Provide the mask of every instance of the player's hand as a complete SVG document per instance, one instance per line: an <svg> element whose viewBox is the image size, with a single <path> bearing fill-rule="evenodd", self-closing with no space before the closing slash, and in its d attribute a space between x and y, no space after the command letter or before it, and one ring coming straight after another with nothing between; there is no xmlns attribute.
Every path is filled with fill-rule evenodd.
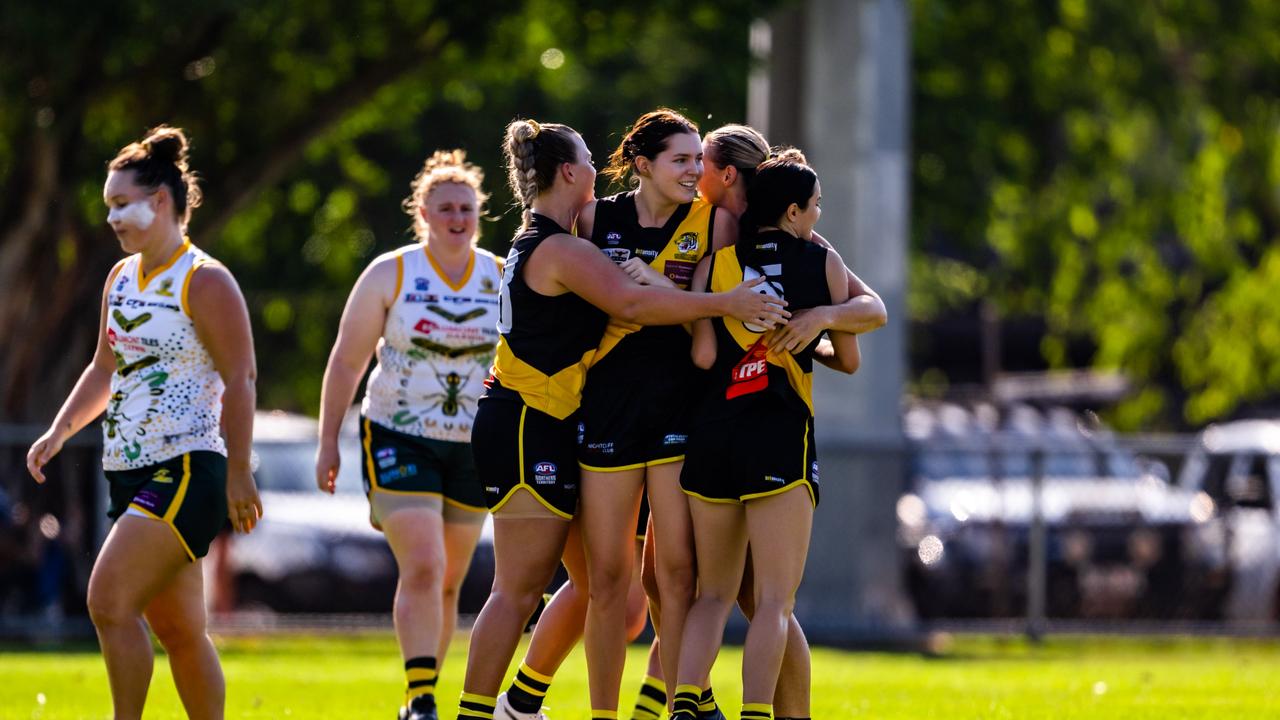
<svg viewBox="0 0 1280 720"><path fill-rule="evenodd" d="M316 456L316 481L318 489L333 495L336 491L336 479L340 466L340 454L336 446L321 443Z"/></svg>
<svg viewBox="0 0 1280 720"><path fill-rule="evenodd" d="M637 282L643 285L649 285L669 287L676 287L673 282L642 259L638 257L632 257L618 266Z"/></svg>
<svg viewBox="0 0 1280 720"><path fill-rule="evenodd" d="M46 479L42 468L62 449L65 439L61 434L50 428L30 447L26 457L26 467L37 483L44 483Z"/></svg>
<svg viewBox="0 0 1280 720"><path fill-rule="evenodd" d="M767 281L766 277L757 277L741 283L734 289L726 293L729 310L726 314L742 322L769 329L786 324L791 314L784 309L787 304L785 300L762 293L754 288Z"/></svg>
<svg viewBox="0 0 1280 720"><path fill-rule="evenodd" d="M228 515L233 527L237 532L250 533L263 515L263 507L252 474L247 466L241 469L228 469L227 486Z"/></svg>
<svg viewBox="0 0 1280 720"><path fill-rule="evenodd" d="M824 307L816 307L809 309L795 311L784 327L778 328L772 335L768 342L769 351L795 353L806 347L828 327L830 322Z"/></svg>

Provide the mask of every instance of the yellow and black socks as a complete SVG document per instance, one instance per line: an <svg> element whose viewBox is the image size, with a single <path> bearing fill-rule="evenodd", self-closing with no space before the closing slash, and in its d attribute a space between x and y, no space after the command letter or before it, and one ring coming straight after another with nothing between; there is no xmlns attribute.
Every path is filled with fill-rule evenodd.
<svg viewBox="0 0 1280 720"><path fill-rule="evenodd" d="M678 685L674 695L671 718L675 720L695 720L699 713L699 703L703 690L696 685Z"/></svg>
<svg viewBox="0 0 1280 720"><path fill-rule="evenodd" d="M712 689L709 685L706 689L701 692L698 703L698 712L700 716L708 715L717 712L717 706Z"/></svg>
<svg viewBox="0 0 1280 720"><path fill-rule="evenodd" d="M507 691L507 698L512 708L520 713L535 713L540 710L553 678L535 671L523 661Z"/></svg>
<svg viewBox="0 0 1280 720"><path fill-rule="evenodd" d="M496 704L496 698L472 693L463 692L460 697L458 715L459 720L470 718L482 720L493 720Z"/></svg>
<svg viewBox="0 0 1280 720"><path fill-rule="evenodd" d="M666 710L667 697L665 681L651 676L646 676L638 695L635 708L632 715L632 720L661 720Z"/></svg>
<svg viewBox="0 0 1280 720"><path fill-rule="evenodd" d="M421 656L407 660L404 665L406 676L405 704L407 707L414 698L424 695L430 695L434 701L434 695L437 679L437 658L428 656Z"/></svg>
<svg viewBox="0 0 1280 720"><path fill-rule="evenodd" d="M744 703L742 707L741 720L773 720L772 704L760 703Z"/></svg>

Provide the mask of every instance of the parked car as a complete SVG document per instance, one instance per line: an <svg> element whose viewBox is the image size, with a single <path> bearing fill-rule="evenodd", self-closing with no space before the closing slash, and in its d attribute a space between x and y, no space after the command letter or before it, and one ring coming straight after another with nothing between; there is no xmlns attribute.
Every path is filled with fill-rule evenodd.
<svg viewBox="0 0 1280 720"><path fill-rule="evenodd" d="M1214 516L1214 504L1207 494L1170 485L1163 466L1141 460L1119 446L1109 434L1089 425L1069 410L1058 408L1044 415L1029 406L1015 406L1002 413L987 405L969 409L954 405L911 407L905 423L913 451L909 491L897 502L898 536L909 590L921 618L1019 617L1026 613L1030 539L1033 511L1034 447L1042 452L1040 506L1046 534L1046 610L1049 617L1212 618L1219 612L1227 581L1225 548L1208 523Z"/></svg>
<svg viewBox="0 0 1280 720"><path fill-rule="evenodd" d="M1202 433L1196 446L1189 454L1179 478L1179 485L1189 491L1202 491L1212 498L1220 509L1213 520L1214 529L1222 536L1228 549L1232 580L1223 613L1228 619L1254 621L1280 620L1280 420L1248 420L1210 426Z"/></svg>
<svg viewBox="0 0 1280 720"><path fill-rule="evenodd" d="M249 535L232 535L228 538L226 573L232 586L236 609L262 609L280 612L334 613L339 612L390 612L398 575L393 556L381 532L372 527L359 471L360 452L353 414L340 436L342 463L334 495L323 494L315 487L314 472L318 423L310 417L279 412L261 412L256 415L254 432L255 474L265 511L259 526ZM461 593L460 606L463 613L477 613L487 597L493 575L492 526L487 522Z"/></svg>

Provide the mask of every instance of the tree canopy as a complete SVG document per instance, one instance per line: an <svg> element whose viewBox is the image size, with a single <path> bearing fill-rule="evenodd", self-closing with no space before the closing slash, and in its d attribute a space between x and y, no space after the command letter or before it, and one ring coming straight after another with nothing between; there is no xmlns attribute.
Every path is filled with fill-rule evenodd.
<svg viewBox="0 0 1280 720"><path fill-rule="evenodd" d="M1047 365L1064 368L1077 362L1072 345L1087 347L1085 362L1098 368L1121 370L1135 380L1136 392L1110 414L1121 428L1195 426L1276 397L1280 382L1280 98L1280 4L1263 0L1165 0L1143 3L1090 0L954 2L914 0L912 317L921 321L985 297L1007 316L1043 316L1048 327L1040 348Z"/></svg>
<svg viewBox="0 0 1280 720"><path fill-rule="evenodd" d="M517 115L564 122L579 129L598 157L606 156L632 118L658 105L674 106L705 124L744 120L748 25L769 3L660 0L642 4L539 0L503 4L423 2L240 2L217 0L181 7L149 0L118 3L18 3L0 18L0 181L9 190L0 201L0 285L6 289L0 332L9 339L0 367L4 389L0 419L46 422L91 354L102 282L120 250L104 220L101 192L106 163L118 149L160 122L185 127L193 141L192 165L202 176L207 198L192 220L192 239L231 267L249 300L258 351L260 406L316 411L320 379L346 296L359 272L377 253L411 241L410 221L399 206L424 158L435 148L464 147L488 172L493 199L481 242L502 254L517 222L499 165L504 125Z"/></svg>
<svg viewBox="0 0 1280 720"><path fill-rule="evenodd" d="M573 124L602 158L637 114L660 105L674 106L708 127L745 119L749 24L785 3L745 0L621 3L598 0L529 0L502 4L393 0L385 2L209 1L181 7L149 0L106 4L72 1L8 5L0 19L0 186L0 329L7 346L0 358L0 420L45 422L92 352L102 278L119 254L99 198L107 159L161 121L188 129L207 198L190 228L194 240L232 268L249 300L259 352L261 405L315 412L323 369L345 297L358 273L375 254L410 241L409 222L400 205L423 158L436 148L462 147L487 170L492 200L481 243L502 254L517 221L500 171L500 132L512 117L528 116ZM1280 4L1264 0L1121 2L1115 0L913 0L911 322L930 322L988 300L1007 318L1040 317L1047 327L1038 352L1049 367L1086 365L1128 373L1138 390L1110 413L1121 428L1190 426L1275 400L1280 384L1280 90Z"/></svg>

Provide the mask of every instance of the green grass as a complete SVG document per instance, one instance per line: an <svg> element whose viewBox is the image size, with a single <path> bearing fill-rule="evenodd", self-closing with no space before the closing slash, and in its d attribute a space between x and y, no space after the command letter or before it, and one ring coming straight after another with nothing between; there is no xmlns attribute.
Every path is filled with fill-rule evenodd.
<svg viewBox="0 0 1280 720"><path fill-rule="evenodd" d="M943 657L927 658L918 655L814 650L813 716L822 720L960 718L1251 718L1280 718L1280 643L1253 640L1189 639L1056 638L1036 647L1018 639L958 638ZM218 639L229 687L228 718L313 718L389 720L394 717L402 682L398 652L389 633L352 636L276 636ZM107 718L110 707L104 668L95 650L85 649L58 652L0 651L0 719ZM588 718L585 664L579 648L556 677L547 702L553 720ZM729 718L737 717L740 648L725 648L712 679ZM146 718L183 718L164 657L159 655ZM441 678L442 718L453 718L465 657L465 636L459 636ZM632 647L623 689L624 718L643 674L644 648Z"/></svg>

